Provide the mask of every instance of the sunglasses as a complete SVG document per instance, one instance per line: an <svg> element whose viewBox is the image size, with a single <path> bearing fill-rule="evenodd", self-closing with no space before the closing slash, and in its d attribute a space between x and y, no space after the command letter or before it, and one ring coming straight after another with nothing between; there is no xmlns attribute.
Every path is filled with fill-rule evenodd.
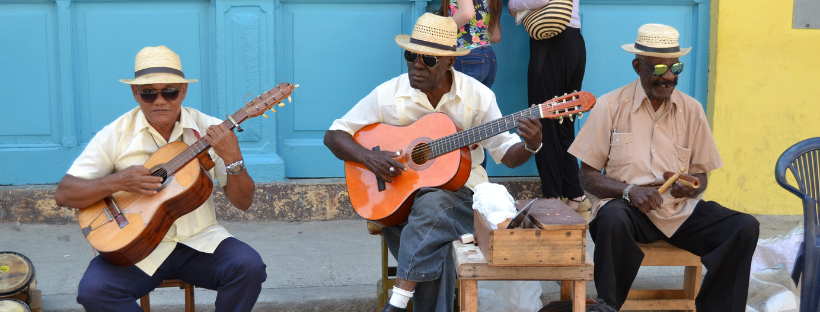
<svg viewBox="0 0 820 312"><path fill-rule="evenodd" d="M436 56L426 55L421 54L421 57L423 62L427 67L432 68L436 66L438 62L438 58ZM410 63L414 63L420 54L406 50L405 49L404 56L405 60Z"/></svg>
<svg viewBox="0 0 820 312"><path fill-rule="evenodd" d="M157 100L158 96L161 94L164 99L168 101L174 101L178 98L180 91L179 89L173 87L169 87L164 89L160 91L152 89L147 89L139 91L138 92L144 102L151 103Z"/></svg>
<svg viewBox="0 0 820 312"><path fill-rule="evenodd" d="M664 75L667 71L671 69L672 73L676 75L680 74L684 68L684 64L680 62L672 64L671 67L664 64L658 64L654 66L641 59L637 59L647 65L652 66L652 74L655 76L660 76Z"/></svg>

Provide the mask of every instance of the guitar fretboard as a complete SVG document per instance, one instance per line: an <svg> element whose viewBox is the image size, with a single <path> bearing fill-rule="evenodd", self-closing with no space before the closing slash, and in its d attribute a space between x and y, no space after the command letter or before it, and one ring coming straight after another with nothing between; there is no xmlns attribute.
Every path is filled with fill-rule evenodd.
<svg viewBox="0 0 820 312"><path fill-rule="evenodd" d="M164 175L169 176L181 168L204 151L211 147L209 143L204 138L200 138L183 151L162 166L167 172L163 173L161 168L153 174L156 176ZM226 120L219 124L225 126L232 130L235 126L230 120ZM236 120L244 120L238 118L241 111L231 116Z"/></svg>
<svg viewBox="0 0 820 312"><path fill-rule="evenodd" d="M430 142L431 152L431 159L475 143L518 127L518 118L525 116L534 116L541 118L540 105L535 105L525 110L514 113L484 124L444 137L435 140Z"/></svg>

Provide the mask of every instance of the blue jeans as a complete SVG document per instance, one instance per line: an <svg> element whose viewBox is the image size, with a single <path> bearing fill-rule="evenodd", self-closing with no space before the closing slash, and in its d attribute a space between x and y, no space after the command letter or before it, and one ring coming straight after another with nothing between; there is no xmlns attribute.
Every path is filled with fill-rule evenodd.
<svg viewBox="0 0 820 312"><path fill-rule="evenodd" d="M469 54L457 57L454 66L453 64L454 69L458 71L474 78L489 88L493 85L496 76L497 64L496 58L492 48L490 45L484 46L472 49Z"/></svg>
<svg viewBox="0 0 820 312"><path fill-rule="evenodd" d="M408 220L401 224L391 227L382 228L383 235L393 256L397 259L397 277L409 281L418 282L414 295L414 311L425 311L448 312L453 310L456 273L455 261L452 257L452 242L462 234L473 232L472 191L465 186L455 192L433 188L421 188L415 197Z"/></svg>
<svg viewBox="0 0 820 312"><path fill-rule="evenodd" d="M104 311L122 311L143 312L135 301L156 288L163 280L175 278L196 286L217 291L215 306L217 312L232 311L251 311L261 291L261 285L266 279L266 266L257 252L245 243L231 237L220 242L213 254L203 253L179 243L174 250L151 277L134 265L125 267L113 265L101 256L92 259L79 285L77 301L89 312Z"/></svg>

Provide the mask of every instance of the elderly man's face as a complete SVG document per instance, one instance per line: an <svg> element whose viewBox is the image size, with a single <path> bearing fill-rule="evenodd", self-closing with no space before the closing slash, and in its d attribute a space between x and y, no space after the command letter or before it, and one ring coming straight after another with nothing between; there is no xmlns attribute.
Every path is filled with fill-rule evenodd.
<svg viewBox="0 0 820 312"><path fill-rule="evenodd" d="M156 128L166 126L173 126L179 119L181 111L181 103L185 99L187 90L187 83L181 83L170 84L158 83L160 84L138 85L131 86L135 100L139 103L141 109L149 123Z"/></svg>
<svg viewBox="0 0 820 312"><path fill-rule="evenodd" d="M671 69L673 64L679 63L679 58L665 58L637 55L636 59L633 60L632 64L635 71L639 74L640 78L641 84L650 100L658 100L663 101L670 98L675 88L678 79L678 75L673 73ZM654 65L665 65L669 68L666 72L659 76L653 74Z"/></svg>
<svg viewBox="0 0 820 312"><path fill-rule="evenodd" d="M437 64L433 67L429 67L423 62L421 54L412 62L407 62L408 66L408 75L411 87L424 91L436 89L442 82L449 69L454 64L455 57L451 56L447 57L437 57Z"/></svg>

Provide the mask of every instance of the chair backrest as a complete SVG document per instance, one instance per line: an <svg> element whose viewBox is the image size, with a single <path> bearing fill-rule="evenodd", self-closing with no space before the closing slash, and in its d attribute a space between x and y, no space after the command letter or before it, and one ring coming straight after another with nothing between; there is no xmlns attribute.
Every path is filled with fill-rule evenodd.
<svg viewBox="0 0 820 312"><path fill-rule="evenodd" d="M807 232L814 232L814 228L810 230L809 224L813 224L818 227L818 199L820 199L820 137L805 140L798 143L787 149L779 158L776 164L775 173L775 177L779 185L802 199L804 204L805 226ZM790 169L797 183L797 189L786 181L786 169Z"/></svg>

